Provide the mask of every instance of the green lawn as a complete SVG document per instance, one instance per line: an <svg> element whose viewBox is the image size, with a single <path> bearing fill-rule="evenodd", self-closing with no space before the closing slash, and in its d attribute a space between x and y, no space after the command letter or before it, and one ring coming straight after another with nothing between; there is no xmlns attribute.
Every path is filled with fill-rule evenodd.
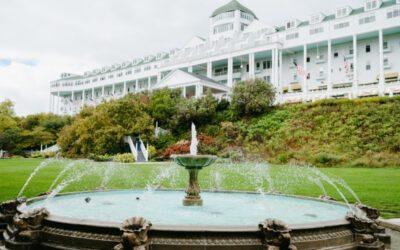
<svg viewBox="0 0 400 250"><path fill-rule="evenodd" d="M351 187L363 203L380 209L385 218L400 217L400 169L366 169L344 168L317 169L306 167L282 166L272 166L264 163L260 164L255 163L227 164L219 163L203 170L200 174L199 179L201 187L205 189L214 189L260 191L277 190L284 193L317 197L325 192L332 197L343 200L334 185L338 187L339 191L351 202L355 202L356 198L341 183L345 182ZM43 166L32 179L22 196L32 197L48 190L58 175L64 170L63 174L54 185L52 189L57 188L64 192L84 190L91 190L98 187L104 186L110 189L143 188L153 188L159 186L170 188L185 188L188 176L185 170L172 164L124 164L96 163L89 161L55 160L45 161L38 159L15 159L11 160L0 160L0 201L9 200L15 198L26 181L35 168L42 163Z"/></svg>

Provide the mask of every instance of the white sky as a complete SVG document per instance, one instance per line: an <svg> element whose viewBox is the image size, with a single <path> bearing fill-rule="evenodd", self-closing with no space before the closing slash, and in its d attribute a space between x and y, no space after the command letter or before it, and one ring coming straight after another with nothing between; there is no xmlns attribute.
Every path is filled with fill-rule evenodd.
<svg viewBox="0 0 400 250"><path fill-rule="evenodd" d="M162 51L177 47L180 48L194 36L198 35L207 38L209 30L209 17L214 10L230 0L0 0L0 102L9 97L15 104L17 116L49 111L49 82L58 78L61 72L68 72L80 74L87 70ZM333 14L335 8L349 5L355 8L362 7L363 0L238 0L243 4L255 12L261 22L271 25L282 26L285 20L295 18L306 20L310 15L321 11L327 14Z"/></svg>

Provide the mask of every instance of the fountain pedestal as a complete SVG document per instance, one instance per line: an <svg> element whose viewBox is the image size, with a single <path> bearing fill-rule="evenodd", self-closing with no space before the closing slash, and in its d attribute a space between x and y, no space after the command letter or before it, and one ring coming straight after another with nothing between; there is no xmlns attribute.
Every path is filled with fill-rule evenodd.
<svg viewBox="0 0 400 250"><path fill-rule="evenodd" d="M183 206L203 206L203 201L200 195L201 190L198 181L198 174L203 168L208 166L212 164L216 160L217 156L203 155L194 156L192 155L174 155L170 157L179 165L185 167L189 174L189 182L186 189L186 195L183 201Z"/></svg>

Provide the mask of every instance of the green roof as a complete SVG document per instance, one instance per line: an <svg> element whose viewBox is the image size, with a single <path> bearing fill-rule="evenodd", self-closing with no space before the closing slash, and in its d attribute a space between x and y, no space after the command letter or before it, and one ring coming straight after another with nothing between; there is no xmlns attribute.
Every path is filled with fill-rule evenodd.
<svg viewBox="0 0 400 250"><path fill-rule="evenodd" d="M225 5L217 9L212 13L211 17L214 17L220 14L237 10L239 10L252 15L254 16L254 18L258 20L258 19L254 13L249 9L241 4L236 0L232 0L232 1Z"/></svg>

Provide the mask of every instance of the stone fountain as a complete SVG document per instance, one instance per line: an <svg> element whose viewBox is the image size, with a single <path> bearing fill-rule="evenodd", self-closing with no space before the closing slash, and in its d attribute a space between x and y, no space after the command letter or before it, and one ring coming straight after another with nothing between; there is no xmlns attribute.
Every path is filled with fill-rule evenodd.
<svg viewBox="0 0 400 250"><path fill-rule="evenodd" d="M183 206L203 206L203 201L200 195L201 190L198 181L198 175L201 170L205 167L209 166L216 160L217 156L205 155L197 155L197 147L198 143L196 129L194 124L192 122L192 136L190 150L190 155L172 155L171 158L179 165L183 167L188 171L189 175L189 181L186 190L186 195L183 201Z"/></svg>

